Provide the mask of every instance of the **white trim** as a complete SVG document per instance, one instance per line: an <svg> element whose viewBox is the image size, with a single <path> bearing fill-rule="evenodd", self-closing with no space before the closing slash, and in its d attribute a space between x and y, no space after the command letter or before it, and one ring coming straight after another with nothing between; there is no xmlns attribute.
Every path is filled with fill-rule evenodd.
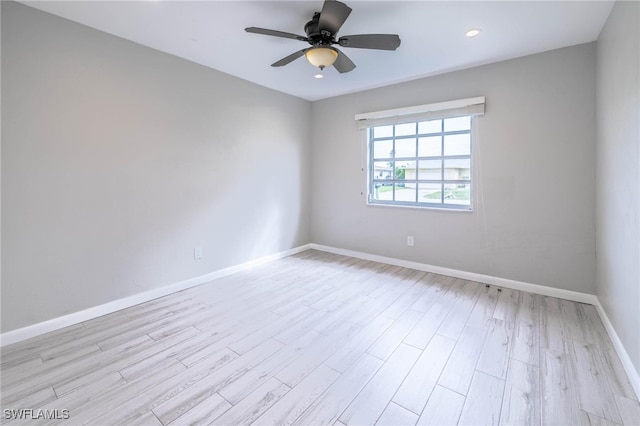
<svg viewBox="0 0 640 426"><path fill-rule="evenodd" d="M367 113L363 113L355 115L355 121L368 120L424 113L435 111L439 111L467 107L473 105L485 104L485 96L469 98L464 99L449 101L399 108Z"/></svg>
<svg viewBox="0 0 640 426"><path fill-rule="evenodd" d="M636 394L636 398L640 399L640 374L635 368L630 357L615 330L598 298L594 304L617 353L622 363L624 369Z"/></svg>
<svg viewBox="0 0 640 426"><path fill-rule="evenodd" d="M307 244L256 259L196 277L134 295L59 317L25 327L0 334L0 347L15 343L72 325L76 324L164 296L251 268L310 249L311 245Z"/></svg>
<svg viewBox="0 0 640 426"><path fill-rule="evenodd" d="M373 261L449 276L483 283L501 287L508 288L554 297L595 305L598 300L595 295L518 281L476 273L447 268L443 267L393 258L316 244L311 243L310 248L322 251Z"/></svg>
<svg viewBox="0 0 640 426"><path fill-rule="evenodd" d="M594 305L602 321L626 372L637 397L640 398L640 375L634 366L627 352L596 295L545 286L469 272L420 263L355 251L316 244L311 243L310 248L331 253L337 254L409 268L459 278L512 289Z"/></svg>

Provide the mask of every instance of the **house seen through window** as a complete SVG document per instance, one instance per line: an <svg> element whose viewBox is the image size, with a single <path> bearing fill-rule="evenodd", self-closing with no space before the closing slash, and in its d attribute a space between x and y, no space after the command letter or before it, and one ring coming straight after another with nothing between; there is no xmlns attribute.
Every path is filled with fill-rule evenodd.
<svg viewBox="0 0 640 426"><path fill-rule="evenodd" d="M470 210L472 205L472 136L472 116L466 115L447 118L368 127L368 203L374 204L402 205Z"/></svg>

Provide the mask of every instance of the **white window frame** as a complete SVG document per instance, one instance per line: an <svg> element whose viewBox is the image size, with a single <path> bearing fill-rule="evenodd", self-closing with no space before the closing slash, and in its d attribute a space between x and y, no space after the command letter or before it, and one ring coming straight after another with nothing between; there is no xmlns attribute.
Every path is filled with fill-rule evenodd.
<svg viewBox="0 0 640 426"><path fill-rule="evenodd" d="M362 168L366 173L366 201L368 205L375 205L426 208L432 208L444 210L473 211L473 190L474 184L473 173L474 117L484 114L485 104L485 97L475 97L466 99L374 112L355 115L359 128L363 131L366 142L366 166ZM372 140L374 127L394 125L394 132L392 138L395 147L396 136L395 131L395 125L402 124L421 122L458 117L469 116L471 123L470 131L445 131L443 125L439 132L430 133L429 136L440 135L443 144L445 135L460 134L469 134L471 142L471 150L469 155L457 156L445 156L444 146L441 147L440 157L421 158L416 150L416 158L403 158L402 161L416 161L416 166L419 160L433 159L442 161L442 174L440 179L413 179L416 186L420 183L441 184L441 202L400 201L375 199L373 195L376 185L380 186L380 182L373 174L374 157ZM444 163L446 159L457 159L470 160L470 172L469 179L457 180L445 179L444 170ZM470 185L470 199L469 204L447 203L445 198L444 189L446 184L453 185ZM392 185L392 190L395 191L397 180L393 169L390 181ZM419 135L416 126L416 137L426 135Z"/></svg>

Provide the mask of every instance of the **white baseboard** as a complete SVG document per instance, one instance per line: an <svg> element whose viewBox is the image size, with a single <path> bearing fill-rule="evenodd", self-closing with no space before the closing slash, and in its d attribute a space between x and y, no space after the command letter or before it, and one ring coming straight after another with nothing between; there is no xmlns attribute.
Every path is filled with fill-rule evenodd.
<svg viewBox="0 0 640 426"><path fill-rule="evenodd" d="M167 295L245 270L263 264L301 252L311 248L309 243L298 247L280 252L200 276L110 302L49 320L0 334L0 347L19 342L36 336L95 318Z"/></svg>
<svg viewBox="0 0 640 426"><path fill-rule="evenodd" d="M373 261L454 277L512 289L594 305L598 312L637 396L640 400L640 376L605 312L597 296L589 294L512 280L480 274L452 269L426 264L338 248L311 243L310 248L322 251Z"/></svg>
<svg viewBox="0 0 640 426"><path fill-rule="evenodd" d="M436 266L432 265L393 258L316 244L311 243L310 247L317 250L383 263L419 270L487 284L549 296L595 305L598 300L595 295L523 282L481 274Z"/></svg>
<svg viewBox="0 0 640 426"><path fill-rule="evenodd" d="M599 300L596 301L598 302L594 304L604 325L618 355L628 376L637 398L640 399L640 374L633 364L631 359L618 336L604 309Z"/></svg>

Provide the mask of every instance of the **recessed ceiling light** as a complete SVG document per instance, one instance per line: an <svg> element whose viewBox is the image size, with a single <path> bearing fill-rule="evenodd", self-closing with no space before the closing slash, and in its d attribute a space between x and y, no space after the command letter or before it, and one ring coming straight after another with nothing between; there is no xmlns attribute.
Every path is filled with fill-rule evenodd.
<svg viewBox="0 0 640 426"><path fill-rule="evenodd" d="M317 73L319 74L316 74L315 73L314 78L318 79L322 79L324 77L322 73Z"/></svg>
<svg viewBox="0 0 640 426"><path fill-rule="evenodd" d="M471 37L475 37L480 34L482 30L478 29L470 29L465 33L466 37L473 38Z"/></svg>

